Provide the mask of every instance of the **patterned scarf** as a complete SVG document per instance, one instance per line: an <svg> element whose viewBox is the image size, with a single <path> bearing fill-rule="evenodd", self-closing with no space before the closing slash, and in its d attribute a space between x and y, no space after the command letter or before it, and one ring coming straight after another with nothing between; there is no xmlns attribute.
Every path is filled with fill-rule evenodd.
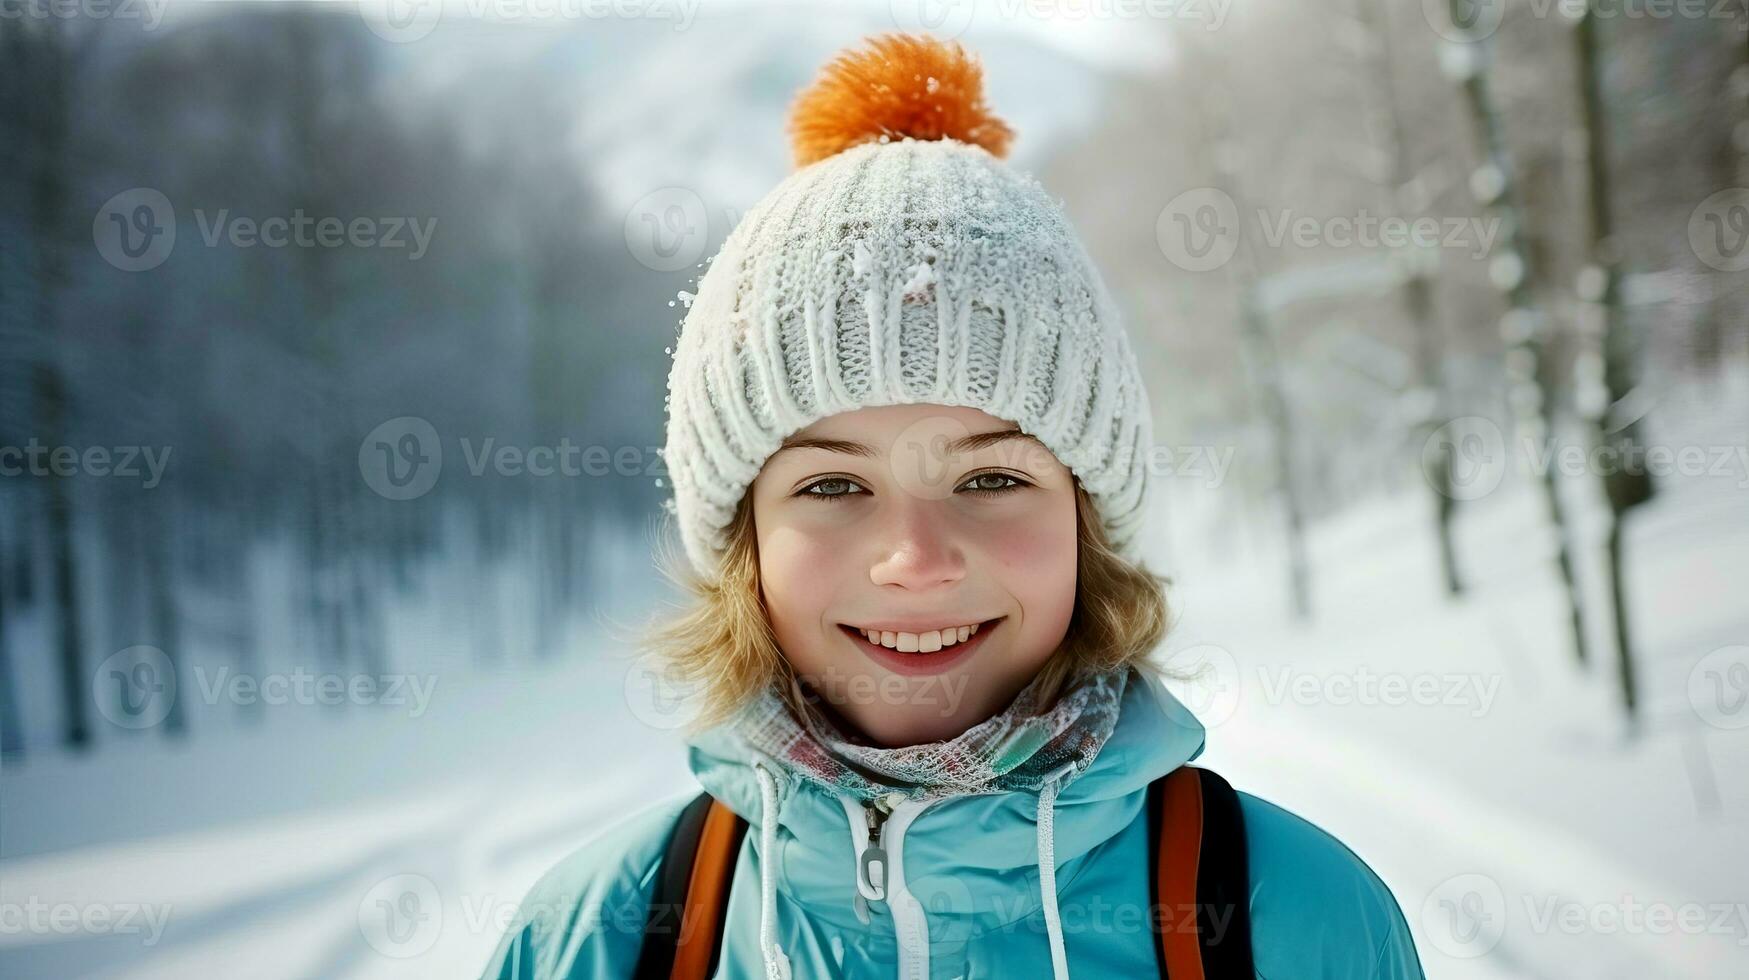
<svg viewBox="0 0 1749 980"><path fill-rule="evenodd" d="M801 718L773 684L734 722L737 733L801 777L866 802L898 792L913 800L992 791L1037 791L1051 774L1072 761L1077 776L1089 767L1115 727L1130 669L1125 667L1107 671L1081 671L1065 681L1060 696L1048 710L1040 711L1042 675L1034 678L1006 709L947 741L892 748L871 746L852 739L822 713L814 699L805 695L793 675L776 683L788 683L801 710Z"/></svg>

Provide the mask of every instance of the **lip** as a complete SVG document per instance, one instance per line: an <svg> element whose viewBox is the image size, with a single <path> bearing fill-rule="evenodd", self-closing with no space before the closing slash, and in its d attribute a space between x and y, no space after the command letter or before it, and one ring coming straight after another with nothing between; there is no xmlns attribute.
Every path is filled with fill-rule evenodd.
<svg viewBox="0 0 1749 980"><path fill-rule="evenodd" d="M1004 616L980 623L978 632L966 640L930 653L902 653L871 642L862 634L843 624L838 627L845 636L859 647L865 656L894 673L909 676L920 676L941 673L968 657L980 647L983 641L1008 618Z"/></svg>

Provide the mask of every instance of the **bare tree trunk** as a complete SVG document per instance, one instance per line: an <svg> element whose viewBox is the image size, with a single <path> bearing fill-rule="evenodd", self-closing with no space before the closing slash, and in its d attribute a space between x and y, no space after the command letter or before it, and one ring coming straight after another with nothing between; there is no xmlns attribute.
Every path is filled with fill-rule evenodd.
<svg viewBox="0 0 1749 980"><path fill-rule="evenodd" d="M1294 454L1296 442L1276 341L1259 292L1263 273L1256 245L1243 218L1244 208L1238 207L1237 249L1226 266L1238 292L1242 348L1262 404L1262 412L1271 433L1278 495L1283 511L1288 561L1290 608L1295 618L1302 621L1311 617L1309 564L1304 539L1304 511ZM1230 147L1230 136L1217 122L1229 116L1221 107L1208 105L1223 89L1215 79L1210 56L1204 51L1203 85L1197 105L1201 144L1210 148L1215 187L1237 204L1246 200Z"/></svg>
<svg viewBox="0 0 1749 980"><path fill-rule="evenodd" d="M12 512L5 506L0 506L0 757L20 757L24 750L22 727L18 715L18 700L7 638L7 626L12 588L10 573L16 566L7 560L10 556L12 547L17 546L17 531L10 518ZM8 501L8 496L0 493L0 502Z"/></svg>
<svg viewBox="0 0 1749 980"><path fill-rule="evenodd" d="M142 506L142 555L144 566L143 584L147 594L147 608L153 645L162 651L171 665L170 676L176 685L181 686L185 672L181 659L183 636L175 592L177 584L171 549L176 538L173 518L174 508L167 499L156 499ZM169 711L159 726L166 735L179 736L186 734L184 698L174 689L169 696Z"/></svg>
<svg viewBox="0 0 1749 980"><path fill-rule="evenodd" d="M1369 47L1366 56L1369 72L1363 95L1372 95L1372 129L1390 161L1389 194L1391 209L1412 218L1420 209L1410 199L1409 188L1415 177L1405 133L1402 108L1397 99L1389 0L1357 0L1356 19L1364 27ZM1418 386L1425 392L1426 416L1419 421L1422 441L1448 424L1450 399L1442 369L1442 348L1434 313L1431 271L1418 253L1406 266L1400 295L1412 338ZM1463 589L1456 561L1452 528L1456 497L1452 483L1451 448L1423 461L1424 475L1435 502L1435 531L1444 583L1448 595L1460 595Z"/></svg>
<svg viewBox="0 0 1749 980"><path fill-rule="evenodd" d="M1613 235L1606 107L1603 100L1597 18L1589 6L1573 28L1586 142L1590 258L1579 283L1580 301L1585 304L1586 318L1600 331L1607 404L1618 411L1637 385L1636 353L1620 300L1620 245ZM1604 491L1611 510L1607 571L1614 615L1614 626L1622 704L1630 721L1635 719L1638 699L1627 595L1623 579L1624 520L1628 511L1654 496L1649 474L1641 467L1618 465L1601 475ZM1609 421L1607 417L1592 420L1594 439L1614 449L1616 460L1641 459L1638 417Z"/></svg>
<svg viewBox="0 0 1749 980"><path fill-rule="evenodd" d="M1471 185L1492 216L1500 223L1505 252L1495 257L1492 274L1505 295L1508 311L1502 321L1502 332L1510 349L1507 361L1508 403L1519 432L1544 436L1552 445L1559 435L1556 420L1556 383L1545 353L1549 319L1534 303L1536 276L1523 235L1523 207L1518 198L1518 182L1488 84L1486 62L1492 51L1490 42L1478 41L1452 45L1446 65L1458 80L1482 162ZM1557 544L1557 568L1566 597L1575 655L1582 666L1589 661L1582 602L1574 570L1570 528L1559 493L1556 468L1548 465L1541 474L1543 496ZM1453 23L1468 21L1467 0L1450 0Z"/></svg>

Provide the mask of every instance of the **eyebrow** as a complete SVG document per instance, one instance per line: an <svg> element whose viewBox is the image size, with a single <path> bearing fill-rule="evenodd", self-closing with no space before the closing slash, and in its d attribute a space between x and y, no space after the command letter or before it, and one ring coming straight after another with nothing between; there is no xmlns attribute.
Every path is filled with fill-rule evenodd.
<svg viewBox="0 0 1749 980"><path fill-rule="evenodd" d="M858 442L845 440L797 437L785 440L773 455L792 449L815 449L876 459L881 454L874 448ZM1012 428L971 434L952 441L947 448L948 454L957 454L975 452L986 447L1014 439L1023 439L1039 442L1036 437L1017 428Z"/></svg>

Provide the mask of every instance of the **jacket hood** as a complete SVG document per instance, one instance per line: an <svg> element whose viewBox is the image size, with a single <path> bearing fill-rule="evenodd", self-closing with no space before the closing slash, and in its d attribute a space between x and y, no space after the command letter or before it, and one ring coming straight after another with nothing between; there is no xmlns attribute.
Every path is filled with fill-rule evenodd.
<svg viewBox="0 0 1749 980"><path fill-rule="evenodd" d="M1055 875L1074 875L1079 860L1131 824L1145 805L1148 784L1200 755L1205 743L1205 727L1153 675L1132 670L1114 730L1089 767L1077 777L1072 771L1042 792L1009 791L953 796L921 804L907 821L895 816L888 826L901 823L902 852L888 840L894 887L915 897L929 914L931 940L960 931L993 929L1029 916L1045 904L1047 919L1055 918ZM797 903L808 918L826 920L843 929L893 934L892 918L876 914L864 923L857 907L859 850L867 844L867 829L852 823L862 804L805 779L738 736L732 720L688 739L689 766L705 789L746 820L764 887Z"/></svg>

